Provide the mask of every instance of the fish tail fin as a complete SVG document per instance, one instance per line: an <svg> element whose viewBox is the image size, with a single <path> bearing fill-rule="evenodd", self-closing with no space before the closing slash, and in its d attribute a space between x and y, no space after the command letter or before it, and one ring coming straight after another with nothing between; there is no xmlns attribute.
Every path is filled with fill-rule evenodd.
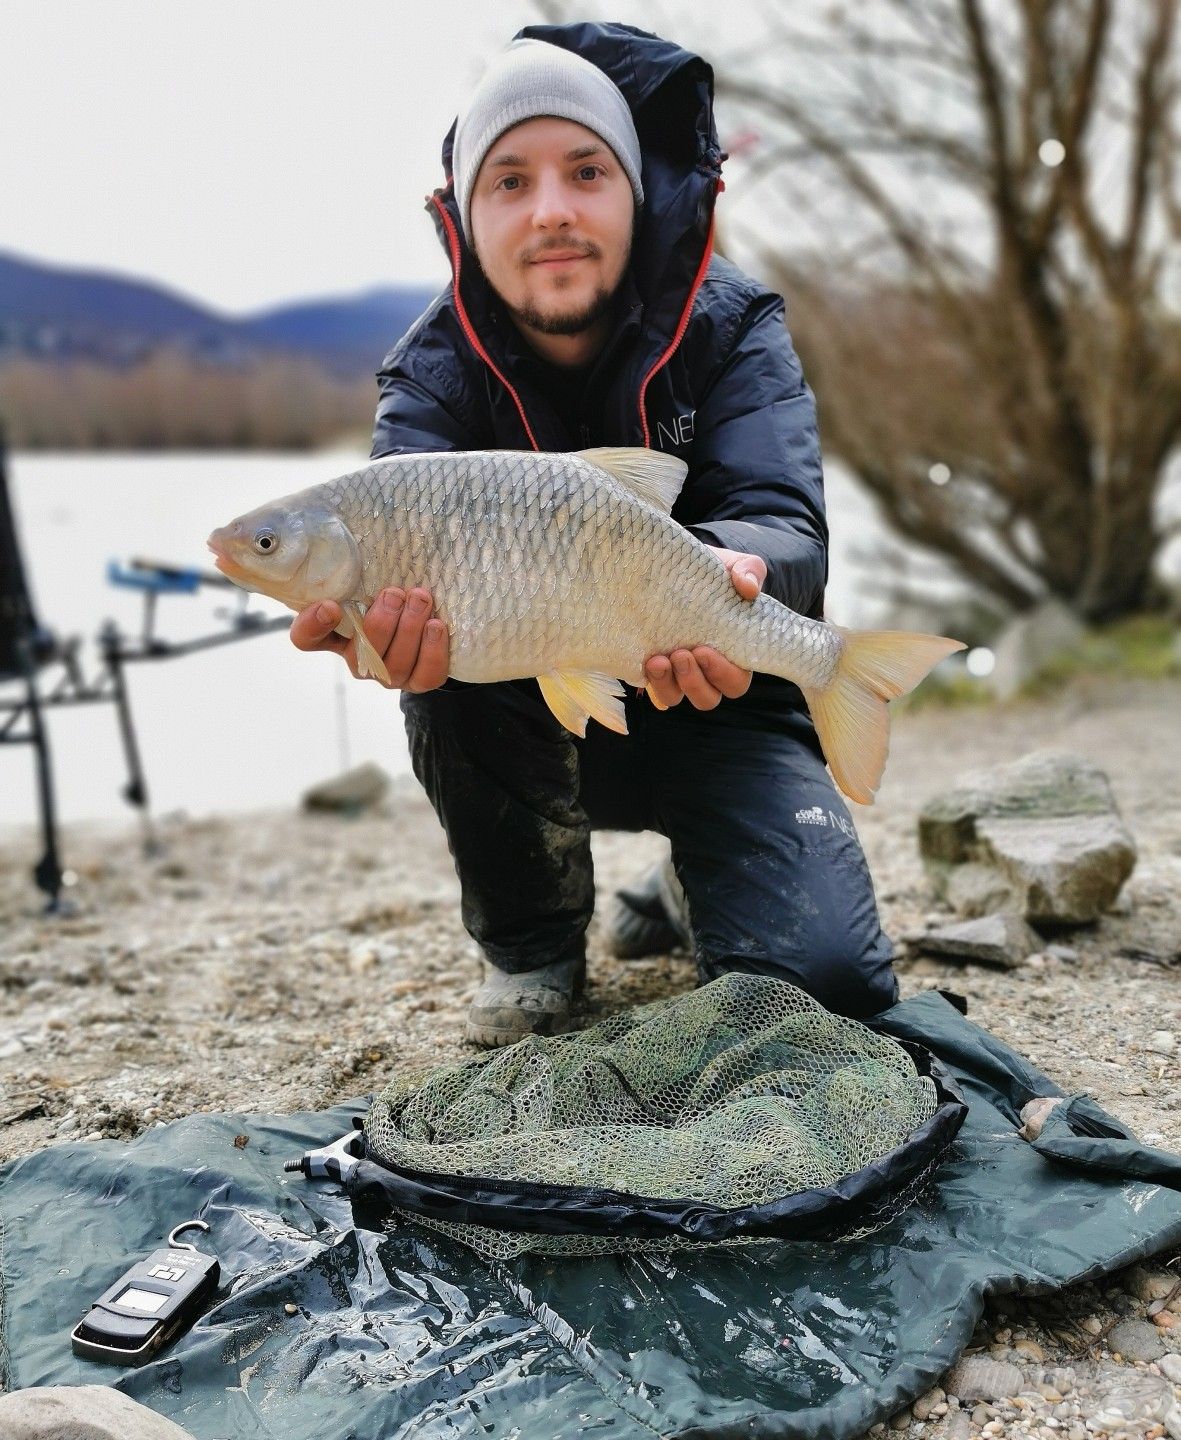
<svg viewBox="0 0 1181 1440"><path fill-rule="evenodd" d="M861 804L872 804L884 770L890 736L887 702L910 692L943 658L965 647L962 642L939 636L892 631L852 632L836 626L843 638L842 652L833 678L823 689L803 689L827 761L840 790Z"/></svg>

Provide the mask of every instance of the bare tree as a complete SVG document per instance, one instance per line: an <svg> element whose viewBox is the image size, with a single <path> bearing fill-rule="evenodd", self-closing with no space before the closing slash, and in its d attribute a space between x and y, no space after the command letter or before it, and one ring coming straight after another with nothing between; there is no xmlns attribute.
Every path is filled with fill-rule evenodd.
<svg viewBox="0 0 1181 1440"><path fill-rule="evenodd" d="M1176 0L1139 0L1115 13L1110 0L884 0L870 12L833 7L811 35L777 29L774 43L797 56L815 51L846 79L821 106L722 62L718 90L771 136L759 165L834 184L861 253L848 265L763 248L764 261L798 299L796 330L811 362L829 444L850 463L900 532L948 555L976 584L1020 609L1048 591L1096 621L1151 605L1153 562L1167 538L1155 504L1167 458L1181 436L1181 326L1170 302L1181 230L1181 149L1178 145ZM911 183L889 183L890 166Z"/></svg>
<svg viewBox="0 0 1181 1440"><path fill-rule="evenodd" d="M827 451L850 464L899 533L948 557L980 590L1019 610L1052 593L1088 619L1101 620L1153 605L1153 563L1168 537L1156 503L1167 461L1181 434L1181 138L1176 0L868 0L858 4L797 0L733 13L722 36L702 33L699 10L660 7L669 37L699 48L715 66L722 142L732 151L724 225L729 253L758 269L789 296L790 322L818 397Z"/></svg>

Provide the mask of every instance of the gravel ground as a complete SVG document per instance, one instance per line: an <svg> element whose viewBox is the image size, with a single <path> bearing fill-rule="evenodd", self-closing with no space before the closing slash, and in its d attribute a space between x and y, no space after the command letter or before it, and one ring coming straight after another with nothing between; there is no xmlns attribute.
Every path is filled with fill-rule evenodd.
<svg viewBox="0 0 1181 1440"><path fill-rule="evenodd" d="M164 855L146 859L132 825L69 827L63 850L79 877L70 918L43 918L27 874L36 852L32 830L0 830L0 1158L12 1158L66 1138L125 1136L196 1110L307 1111L377 1087L396 1066L443 1062L465 1053L461 1018L478 979L473 949L459 922L455 879L442 834L412 780L395 784L386 813L352 821L293 813L160 821ZM1164 682L1120 688L1080 682L1055 699L983 710L925 708L898 715L887 778L876 806L856 813L888 932L898 938L938 913L917 858L914 821L923 801L971 768L1050 747L1080 752L1106 768L1141 855L1116 912L1096 927L1054 938L1058 947L1012 972L899 955L902 992L949 987L968 997L971 1017L1022 1051L1069 1091L1086 1090L1153 1142L1181 1151L1181 1057L1147 1049L1153 1031L1181 1031L1181 684ZM1153 1266L1039 1305L1010 1298L986 1313L972 1348L1002 1365L983 1389L1020 1391L977 1402L936 1391L890 1424L913 1435L1171 1435L1180 1440L1181 1350L1181 1292L1152 1320L1147 1309L1172 1287L1161 1255ZM604 954L602 905L592 931L586 1021L691 986L693 966L678 956L621 964ZM595 856L601 899L662 852L657 836L596 836ZM1141 1321L1140 1329L1106 1329L1121 1319Z"/></svg>

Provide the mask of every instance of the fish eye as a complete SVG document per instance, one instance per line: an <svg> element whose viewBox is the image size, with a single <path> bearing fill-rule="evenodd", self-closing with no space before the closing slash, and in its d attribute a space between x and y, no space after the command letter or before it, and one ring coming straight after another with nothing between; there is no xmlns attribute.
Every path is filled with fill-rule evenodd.
<svg viewBox="0 0 1181 1440"><path fill-rule="evenodd" d="M277 547L278 539L275 531L269 527L262 527L256 533L253 540L253 547L256 552L263 555L271 554Z"/></svg>

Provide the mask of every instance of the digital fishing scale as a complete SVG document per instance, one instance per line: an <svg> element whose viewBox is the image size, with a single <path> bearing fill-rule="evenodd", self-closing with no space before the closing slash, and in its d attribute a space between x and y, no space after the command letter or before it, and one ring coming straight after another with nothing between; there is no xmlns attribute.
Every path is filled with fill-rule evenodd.
<svg viewBox="0 0 1181 1440"><path fill-rule="evenodd" d="M131 1267L103 1293L71 1333L73 1353L88 1359L128 1366L142 1364L193 1324L219 1285L220 1272L219 1260L177 1240L177 1235L193 1227L208 1232L209 1224L197 1219L176 1226L168 1236L167 1248L158 1249Z"/></svg>

